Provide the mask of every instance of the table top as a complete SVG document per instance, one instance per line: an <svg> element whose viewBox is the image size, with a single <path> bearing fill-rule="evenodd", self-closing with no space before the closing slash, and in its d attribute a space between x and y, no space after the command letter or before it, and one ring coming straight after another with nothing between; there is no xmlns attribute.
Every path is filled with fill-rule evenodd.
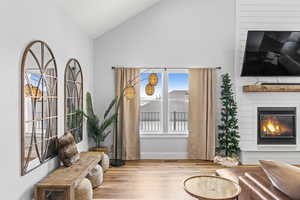
<svg viewBox="0 0 300 200"><path fill-rule="evenodd" d="M188 178L184 182L184 190L192 196L200 199L209 200L227 200L234 199L240 194L241 190L240 186L232 181L221 177L215 176L196 176Z"/></svg>

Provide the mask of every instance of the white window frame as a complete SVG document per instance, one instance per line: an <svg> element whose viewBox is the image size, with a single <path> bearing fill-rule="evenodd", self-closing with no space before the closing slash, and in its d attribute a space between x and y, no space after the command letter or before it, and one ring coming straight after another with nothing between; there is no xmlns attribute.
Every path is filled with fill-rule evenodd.
<svg viewBox="0 0 300 200"><path fill-rule="evenodd" d="M160 137L164 138L173 137L179 137L179 138L183 137L187 137L188 133L188 130L179 132L180 131L169 131L168 122L169 124L169 102L168 93L169 95L168 88L168 74L171 73L188 73L188 70L184 69L162 69L160 70L154 69L141 73L150 73L154 72L163 74L162 75L162 82L161 80L162 85L162 89L161 94L162 98L161 105L161 119L160 123L161 125L160 127L162 128L160 132L149 132L141 131L140 134L143 137Z"/></svg>

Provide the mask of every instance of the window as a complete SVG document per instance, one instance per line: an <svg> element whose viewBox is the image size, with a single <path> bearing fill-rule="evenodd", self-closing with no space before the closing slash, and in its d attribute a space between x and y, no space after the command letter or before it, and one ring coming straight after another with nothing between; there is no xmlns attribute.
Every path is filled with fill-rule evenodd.
<svg viewBox="0 0 300 200"><path fill-rule="evenodd" d="M186 70L151 70L151 72L147 71L148 72L142 72L140 77L141 81L141 89L140 93L141 97L140 106L140 130L142 134L150 133L154 134L165 133L187 133L188 129L188 86L189 82L188 73ZM145 92L145 87L148 83L148 77L152 72L157 73L159 80L158 84L155 87L155 92L153 96L148 96Z"/></svg>
<svg viewBox="0 0 300 200"><path fill-rule="evenodd" d="M82 110L83 108L83 79L82 74L81 67L79 63L76 59L70 59L67 64L66 66L65 73L65 132L67 131L71 132L77 144L78 143L82 140L82 128L83 116L77 112L75 111Z"/></svg>

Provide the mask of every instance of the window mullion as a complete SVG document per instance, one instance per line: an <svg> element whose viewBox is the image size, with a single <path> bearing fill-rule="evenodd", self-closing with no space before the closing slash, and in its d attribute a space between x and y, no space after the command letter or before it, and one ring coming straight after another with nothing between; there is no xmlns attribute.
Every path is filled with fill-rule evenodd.
<svg viewBox="0 0 300 200"><path fill-rule="evenodd" d="M162 120L163 126L163 133L167 133L168 131L168 73L169 72L165 71L163 73L163 87L162 89L163 93L162 106L163 122Z"/></svg>

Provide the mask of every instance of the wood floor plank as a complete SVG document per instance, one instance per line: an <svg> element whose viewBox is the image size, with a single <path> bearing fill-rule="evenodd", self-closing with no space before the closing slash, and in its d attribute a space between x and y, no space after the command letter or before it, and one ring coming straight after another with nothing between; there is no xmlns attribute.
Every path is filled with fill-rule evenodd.
<svg viewBox="0 0 300 200"><path fill-rule="evenodd" d="M170 161L158 160L144 160L140 161L128 161L124 167L114 167L109 169L104 175L104 184L94 190L94 200L151 200L192 200L195 199L191 197L183 190L183 181L189 177L199 175L215 175L215 171L224 167L206 161L198 160L174 160Z"/></svg>

